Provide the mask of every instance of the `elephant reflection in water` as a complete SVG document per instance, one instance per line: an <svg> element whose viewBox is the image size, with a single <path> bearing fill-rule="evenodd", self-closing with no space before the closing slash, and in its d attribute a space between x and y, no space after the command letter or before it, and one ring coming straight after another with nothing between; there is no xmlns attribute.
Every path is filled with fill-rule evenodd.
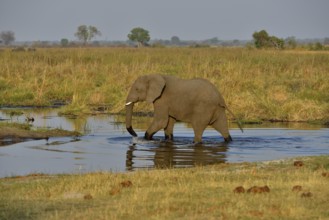
<svg viewBox="0 0 329 220"><path fill-rule="evenodd" d="M126 169L130 171L139 168L149 168L148 163L139 165L139 161L153 161L152 168L164 168L185 167L189 167L199 165L206 165L222 163L226 162L226 157L225 153L229 147L225 143L219 144L210 147L202 144L198 144L192 145L186 147L176 146L171 142L160 142L157 147L153 147L148 150L143 149L143 150L138 149L138 145L131 145L127 151L126 164ZM150 152L152 152L155 154L150 156Z"/></svg>

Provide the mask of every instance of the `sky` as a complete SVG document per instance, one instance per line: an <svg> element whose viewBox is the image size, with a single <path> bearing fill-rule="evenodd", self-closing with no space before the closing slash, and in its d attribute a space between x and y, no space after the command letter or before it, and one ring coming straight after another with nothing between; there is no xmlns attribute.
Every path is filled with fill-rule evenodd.
<svg viewBox="0 0 329 220"><path fill-rule="evenodd" d="M299 39L322 38L329 37L329 0L0 0L0 31L14 31L16 41L59 41L63 38L76 41L74 34L80 25L91 25L96 27L103 33L94 40L127 40L128 33L135 27L141 27L149 31L151 39L170 39L174 36L178 36L182 40L203 40L216 37L221 40L250 40L254 31L266 30L268 34L283 38L294 36Z"/></svg>

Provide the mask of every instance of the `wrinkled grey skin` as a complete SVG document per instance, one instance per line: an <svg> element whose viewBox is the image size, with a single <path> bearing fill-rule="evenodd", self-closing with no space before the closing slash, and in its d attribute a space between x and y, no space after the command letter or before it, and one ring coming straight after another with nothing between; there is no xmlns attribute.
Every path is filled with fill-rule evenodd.
<svg viewBox="0 0 329 220"><path fill-rule="evenodd" d="M131 135L136 137L137 135L132 127L132 116L134 103L141 101L145 101L154 105L154 117L153 121L145 133L145 139L150 140L157 131L164 129L165 133L165 137L168 141L173 139L173 130L174 124L177 120L184 122L191 123L195 134L194 141L196 143L202 142L202 135L206 127L209 125L213 126L223 137L226 142L233 140L229 133L227 119L225 109L232 113L227 107L223 98L214 85L207 80L203 79L195 79L187 80L181 79L171 76L155 74L141 76L135 81L130 90L126 100L126 128Z"/></svg>

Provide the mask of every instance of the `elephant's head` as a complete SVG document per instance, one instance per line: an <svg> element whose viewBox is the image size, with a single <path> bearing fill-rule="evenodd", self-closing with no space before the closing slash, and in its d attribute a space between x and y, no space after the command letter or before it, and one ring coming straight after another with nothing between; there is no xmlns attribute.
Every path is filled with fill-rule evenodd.
<svg viewBox="0 0 329 220"><path fill-rule="evenodd" d="M131 135L136 137L137 135L134 130L133 131L131 120L132 122L132 116L134 103L141 101L147 101L148 103L152 103L161 96L161 95L166 83L164 77L158 74L154 74L152 75L147 75L139 77L134 83L131 88L128 94L126 101L126 127L128 131Z"/></svg>

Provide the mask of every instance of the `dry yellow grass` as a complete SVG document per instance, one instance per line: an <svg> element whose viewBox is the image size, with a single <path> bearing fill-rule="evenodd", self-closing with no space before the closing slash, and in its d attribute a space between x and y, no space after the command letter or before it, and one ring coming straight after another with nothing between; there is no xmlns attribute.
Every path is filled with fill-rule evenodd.
<svg viewBox="0 0 329 220"><path fill-rule="evenodd" d="M303 158L292 160L261 163L228 164L182 169L140 171L129 173L96 173L77 175L58 175L54 176L40 175L32 175L25 177L21 177L0 179L0 219L7 219L325 219L329 218L328 203L329 190L328 186L329 176L329 157L324 155L319 157ZM241 191L242 187L245 192Z"/></svg>
<svg viewBox="0 0 329 220"><path fill-rule="evenodd" d="M68 113L78 114L91 112L95 106L105 106L109 112L114 113L122 111L127 93L131 84L138 76L149 73L160 73L174 75L184 78L191 78L200 77L207 78L219 88L232 110L243 120L268 119L295 121L329 120L329 52L282 51L260 50L253 50L242 48L146 48L139 49L131 48L88 48L58 49L49 49L39 49L35 52L24 52L14 53L8 50L0 52L0 105L49 105L59 101L70 104L61 111ZM153 107L140 104L135 110L149 111Z"/></svg>

